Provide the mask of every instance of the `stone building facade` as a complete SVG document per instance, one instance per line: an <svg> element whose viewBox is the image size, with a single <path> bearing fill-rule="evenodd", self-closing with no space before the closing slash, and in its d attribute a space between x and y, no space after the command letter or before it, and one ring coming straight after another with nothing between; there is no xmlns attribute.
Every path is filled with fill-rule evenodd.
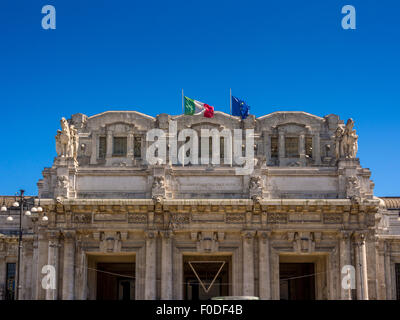
<svg viewBox="0 0 400 320"><path fill-rule="evenodd" d="M43 178L38 183L40 204L45 212L24 218L23 248L21 258L21 299L207 299L213 296L256 296L265 299L399 299L400 245L399 199L394 198L378 198L374 196L370 170L362 167L357 156L357 137L351 118L346 124L335 115L320 117L303 112L276 112L257 118L251 115L245 120L217 111L214 117L160 114L156 118L133 111L109 111L89 117L80 113L61 121L61 129L56 136L56 155L52 166L43 170ZM242 143L243 152L252 147L254 168L245 174L238 174L236 163L209 164L174 161L173 144L179 148L189 140L177 134L185 129L192 129L200 134L201 129L213 129L218 132L250 129L254 144ZM0 239L0 287L5 287L5 265L16 260L16 235L3 233ZM146 155L153 142L148 140L148 132L153 129L162 129L167 143L167 159L150 163ZM219 146L219 159L229 151L230 140L221 136L209 138L209 145ZM53 266L55 271L55 289L43 289L44 265ZM342 285L347 269L354 282L353 289ZM0 221L3 230L7 229L4 214ZM170 131L172 121L177 125L177 132ZM186 150L182 149L182 156L191 157ZM41 220L43 213L48 217L48 221Z"/></svg>

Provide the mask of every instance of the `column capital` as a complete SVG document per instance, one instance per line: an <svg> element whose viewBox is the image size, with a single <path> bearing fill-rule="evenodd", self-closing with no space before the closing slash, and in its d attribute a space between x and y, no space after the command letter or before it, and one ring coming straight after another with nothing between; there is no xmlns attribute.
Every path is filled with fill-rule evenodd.
<svg viewBox="0 0 400 320"><path fill-rule="evenodd" d="M175 235L173 231L171 230L161 230L163 231L159 231L159 234L162 239L172 239L174 236Z"/></svg>
<svg viewBox="0 0 400 320"><path fill-rule="evenodd" d="M353 239L359 244L364 244L367 237L367 236L366 232L355 232L353 235Z"/></svg>
<svg viewBox="0 0 400 320"><path fill-rule="evenodd" d="M256 231L250 230L245 230L241 231L241 236L245 239L249 240L254 239L255 235L256 235Z"/></svg>
<svg viewBox="0 0 400 320"><path fill-rule="evenodd" d="M256 232L256 236L261 240L267 240L271 237L271 233L273 232L269 231L265 231L259 230Z"/></svg>
<svg viewBox="0 0 400 320"><path fill-rule="evenodd" d="M74 230L67 230L63 232L64 240L65 241L72 241L74 240L76 235L76 231Z"/></svg>
<svg viewBox="0 0 400 320"><path fill-rule="evenodd" d="M155 240L157 238L158 232L159 231L153 230L149 230L144 232L145 234L145 239L148 240Z"/></svg>

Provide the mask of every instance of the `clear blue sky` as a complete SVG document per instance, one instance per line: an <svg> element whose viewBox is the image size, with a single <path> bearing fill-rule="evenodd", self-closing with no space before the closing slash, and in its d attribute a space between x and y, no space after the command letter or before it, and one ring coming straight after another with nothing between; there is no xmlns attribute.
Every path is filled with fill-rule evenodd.
<svg viewBox="0 0 400 320"><path fill-rule="evenodd" d="M0 5L0 105L1 109L0 194L13 194L20 188L25 188L28 194L37 194L36 184L43 168L51 166L55 155L54 138L61 117L80 112L90 116L108 110L135 110L152 115L164 112L174 114L181 113L181 87L188 96L211 104L218 110L229 112L229 88L251 105L253 114L259 116L278 110L304 111L321 116L332 113L338 114L343 120L353 117L359 138L359 156L363 166L371 169L377 196L400 195L399 185L400 175L399 119L400 113L400 1L377 0L347 1L326 0L288 1L217 0L185 1L55 0L1 0ZM356 8L357 30L341 29L341 7L350 3ZM56 30L43 30L41 26L41 8L48 3L56 7Z"/></svg>

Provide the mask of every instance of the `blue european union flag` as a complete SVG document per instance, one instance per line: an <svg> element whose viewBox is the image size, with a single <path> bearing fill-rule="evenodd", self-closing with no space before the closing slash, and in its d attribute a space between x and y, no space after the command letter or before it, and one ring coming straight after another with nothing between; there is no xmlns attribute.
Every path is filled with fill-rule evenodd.
<svg viewBox="0 0 400 320"><path fill-rule="evenodd" d="M232 97L232 115L236 116L240 116L242 119L246 119L248 117L249 113L250 106L249 106L243 101L233 96Z"/></svg>

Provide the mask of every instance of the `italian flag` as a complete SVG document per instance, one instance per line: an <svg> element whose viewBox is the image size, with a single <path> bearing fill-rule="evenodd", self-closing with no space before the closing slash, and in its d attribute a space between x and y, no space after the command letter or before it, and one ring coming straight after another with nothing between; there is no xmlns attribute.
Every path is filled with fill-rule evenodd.
<svg viewBox="0 0 400 320"><path fill-rule="evenodd" d="M205 103L192 99L185 96L184 99L184 114L187 115L197 115L203 113L204 117L208 118L212 118L214 115L214 107L211 106Z"/></svg>

